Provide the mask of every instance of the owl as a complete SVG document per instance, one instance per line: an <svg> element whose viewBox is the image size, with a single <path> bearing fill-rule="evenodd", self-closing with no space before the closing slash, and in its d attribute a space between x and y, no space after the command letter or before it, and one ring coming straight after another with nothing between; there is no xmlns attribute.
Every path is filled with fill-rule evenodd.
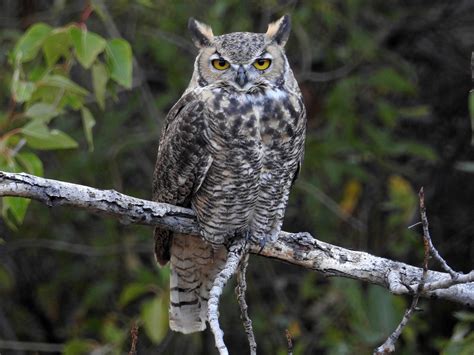
<svg viewBox="0 0 474 355"><path fill-rule="evenodd" d="M193 41L199 52L195 60L194 71L188 87L168 114L159 145L153 181L153 200L191 208L196 214L202 237L179 234L159 228L155 229L155 254L158 262L163 265L170 261L170 328L185 334L206 329L208 295L217 274L224 266L227 256L226 245L237 238L244 238L263 245L276 239L280 231L290 189L298 174L302 161L305 137L306 117L302 96L284 51L291 25L289 16L285 16L270 24L266 33L238 32L215 36L209 26L190 18L188 25Z"/></svg>

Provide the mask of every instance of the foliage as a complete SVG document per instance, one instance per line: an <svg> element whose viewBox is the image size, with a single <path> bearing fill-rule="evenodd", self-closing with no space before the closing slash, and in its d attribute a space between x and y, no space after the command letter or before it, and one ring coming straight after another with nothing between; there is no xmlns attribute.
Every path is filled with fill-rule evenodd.
<svg viewBox="0 0 474 355"><path fill-rule="evenodd" d="M413 263L422 262L422 246L417 231L406 228L417 221L417 189L425 183L429 216L435 240L461 270L472 257L472 216L468 211L473 199L469 194L473 155L469 147L471 136L466 102L467 90L456 69L454 52L463 54L461 40L449 55L449 65L438 66L426 60L426 48L445 48L445 42L429 47L431 30L444 21L454 21L442 28L455 28L466 11L435 17L440 4L427 16L426 4L372 3L316 0L284 3L273 0L262 1L174 2L139 0L104 1L64 1L42 0L31 3L20 1L0 5L5 22L0 33L0 88L3 98L0 113L0 170L22 171L124 192L148 199L159 131L165 115L186 87L193 69L194 49L185 31L189 15L211 24L215 34L241 30L264 30L267 22L288 11L292 15L293 31L286 51L305 97L309 120L305 160L286 213L285 230L307 231L330 242ZM4 198L1 204L5 223L19 231L3 228L0 243L0 310L18 340L64 343L66 355L92 352L121 353L129 350L131 324L139 324L139 353L211 354L214 347L208 333L185 336L168 332L167 315L169 269L155 267L150 228L122 225L81 212L46 208L20 199ZM321 280L319 275L256 257L250 259L248 301L261 353L287 354L284 332L288 328L295 341L294 354L324 354L369 353L395 327L409 299L393 296L380 288L346 280ZM472 350L472 323L466 315L450 318L454 307L428 301L403 334L400 354L439 351L448 354ZM220 313L230 351L239 353L246 342L234 297L229 286ZM0 325L1 338L11 338Z"/></svg>
<svg viewBox="0 0 474 355"><path fill-rule="evenodd" d="M1 133L0 144L2 151L0 158L0 168L6 171L17 172L24 171L41 176L43 172L43 165L36 151L78 148L78 144L70 135L56 128L51 128L53 120L61 116L71 115L71 110L81 113L84 132L89 148L93 149L92 130L95 124L95 120L90 110L86 105L86 101L89 97L89 91L71 80L71 71L77 61L85 70L89 70L92 78L95 99L103 110L105 106L106 86L109 79L129 89L132 83L132 55L129 43L122 39L106 40L98 34L88 31L84 24L73 24L58 28L54 28L44 23L35 23L19 38L9 56L9 63L14 68L10 85L11 95L10 110L4 115L1 124ZM2 215L9 226L16 229L23 220L30 200L9 197L4 199L2 205Z"/></svg>
<svg viewBox="0 0 474 355"><path fill-rule="evenodd" d="M474 313L460 311L454 314L459 321L454 328L453 333L450 339L446 340L438 341L438 348L442 355L452 355L456 354L463 355L472 354L474 350L474 332L472 332L472 328L474 324Z"/></svg>

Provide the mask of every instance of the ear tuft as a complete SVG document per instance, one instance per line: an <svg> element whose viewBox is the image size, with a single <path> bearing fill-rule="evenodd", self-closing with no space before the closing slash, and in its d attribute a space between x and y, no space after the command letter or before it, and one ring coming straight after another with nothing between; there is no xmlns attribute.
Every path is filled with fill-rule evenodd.
<svg viewBox="0 0 474 355"><path fill-rule="evenodd" d="M279 45L283 47L286 43L289 37L290 32L291 28L291 19L289 15L285 15L278 20L269 24L267 30L266 35L271 41L275 41Z"/></svg>
<svg viewBox="0 0 474 355"><path fill-rule="evenodd" d="M212 42L214 37L213 32L211 27L194 19L195 18L189 18L188 24L188 28L191 33L193 42L197 48L208 47L210 46Z"/></svg>

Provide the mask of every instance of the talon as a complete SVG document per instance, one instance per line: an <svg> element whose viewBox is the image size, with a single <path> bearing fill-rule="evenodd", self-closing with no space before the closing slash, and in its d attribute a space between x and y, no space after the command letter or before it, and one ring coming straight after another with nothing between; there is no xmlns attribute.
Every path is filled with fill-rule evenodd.
<svg viewBox="0 0 474 355"><path fill-rule="evenodd" d="M258 241L260 248L257 254L260 254L264 248L266 244L267 240L267 238L265 237L263 238L262 238Z"/></svg>
<svg viewBox="0 0 474 355"><path fill-rule="evenodd" d="M251 240L251 234L249 230L248 229L245 233L245 239L247 242Z"/></svg>

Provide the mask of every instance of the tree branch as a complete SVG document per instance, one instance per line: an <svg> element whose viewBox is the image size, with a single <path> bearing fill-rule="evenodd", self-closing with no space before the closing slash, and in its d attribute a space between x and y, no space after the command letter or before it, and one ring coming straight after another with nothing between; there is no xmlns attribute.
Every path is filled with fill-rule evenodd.
<svg viewBox="0 0 474 355"><path fill-rule="evenodd" d="M0 172L0 196L13 196L29 198L42 202L51 207L61 205L84 209L90 212L113 217L126 224L133 223L147 225L158 225L171 230L192 235L199 235L199 230L193 210L162 203L158 203L128 196L113 190L101 190L85 186L37 177L29 174ZM325 276L342 276L383 286L395 294L414 294L423 272L421 268L379 257L363 252L350 250L317 240L307 233L288 233L282 231L276 242L265 246L260 255L298 265L321 273ZM427 271L426 284L421 296L427 298L440 298L474 307L474 285L472 273L467 275L459 274L458 279L467 282L454 284L449 273ZM256 254L262 248L258 245L250 245L250 252ZM447 288L436 288L432 285L451 286Z"/></svg>
<svg viewBox="0 0 474 355"><path fill-rule="evenodd" d="M428 221L426 213L424 198L424 190L422 186L419 193L420 212L423 226L423 239L424 249L423 270L422 277L417 288L411 304L409 308L407 308L402 319L394 331L393 331L382 345L375 349L374 355L386 354L395 352L395 345L403 330L405 328L417 309L417 305L421 294L423 292L427 276L430 252L432 244L428 229Z"/></svg>
<svg viewBox="0 0 474 355"><path fill-rule="evenodd" d="M219 299L227 282L235 273L240 263L242 258L248 251L246 245L247 241L244 239L237 239L230 244L226 262L223 269L218 273L213 283L213 285L209 293L208 306L208 319L211 330L214 335L216 347L220 355L228 355L229 353L223 339L224 334L220 327L218 319L219 315L218 307L219 305Z"/></svg>
<svg viewBox="0 0 474 355"><path fill-rule="evenodd" d="M237 272L237 285L235 291L239 305L241 313L241 317L246 334L249 342L250 350L250 355L257 355L257 345L254 334L252 325L252 321L248 314L248 306L246 302L245 296L247 287L246 277L246 273L247 269L249 256L247 252L242 259Z"/></svg>

